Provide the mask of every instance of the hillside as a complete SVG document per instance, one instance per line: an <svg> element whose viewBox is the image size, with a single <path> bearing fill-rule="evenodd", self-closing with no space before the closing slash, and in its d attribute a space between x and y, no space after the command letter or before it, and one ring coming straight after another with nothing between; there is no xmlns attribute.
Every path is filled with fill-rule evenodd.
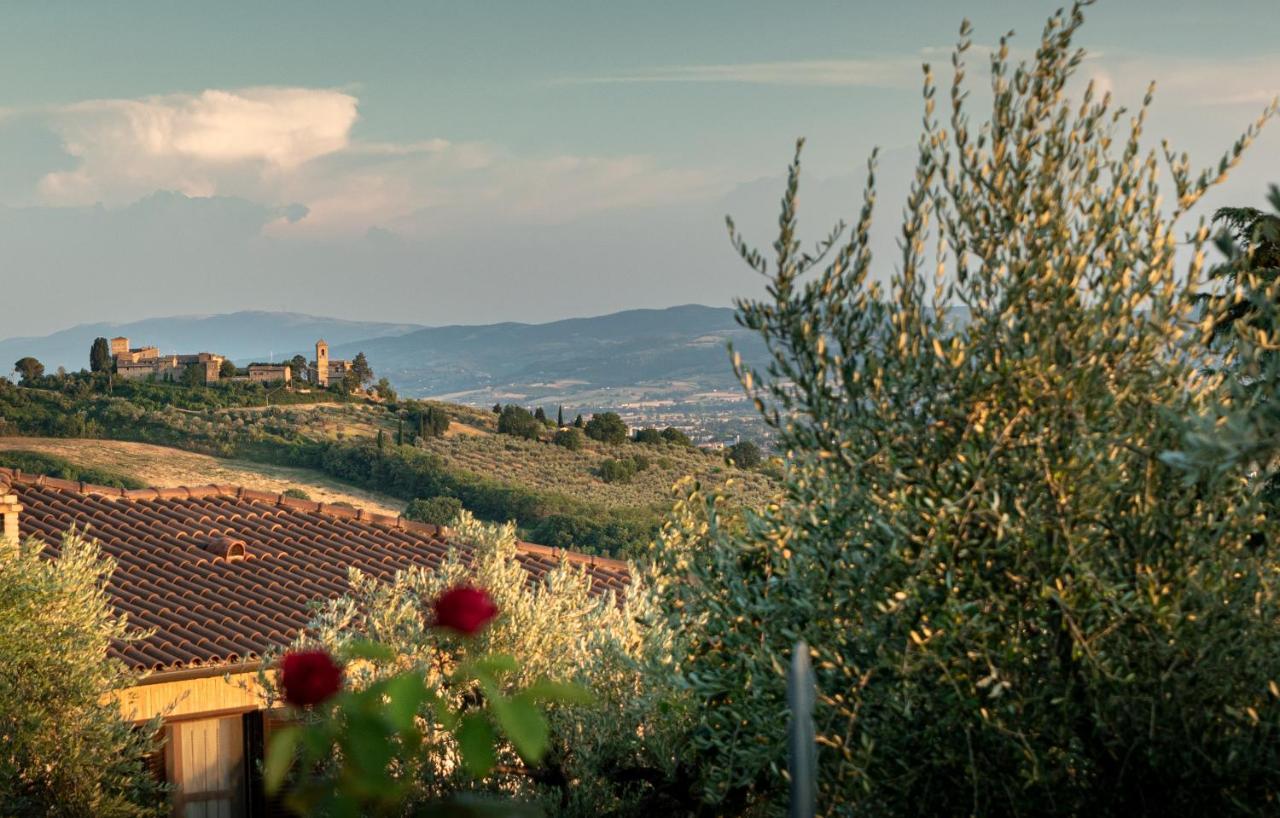
<svg viewBox="0 0 1280 818"><path fill-rule="evenodd" d="M137 344L146 343L158 346L162 353L207 351L220 353L240 362L251 360L283 360L297 353L310 353L316 340L323 338L332 345L408 332L420 328L416 325L342 320L284 312L245 311L228 314L164 317L125 323L99 323L79 325L42 337L0 339L0 361L6 366L21 357L30 355L41 360L50 372L61 366L74 371L88 366L88 350L96 337L126 336Z"/></svg>
<svg viewBox="0 0 1280 818"><path fill-rule="evenodd" d="M497 432L493 411L437 402L405 401L389 404L361 400L249 407L227 403L239 394L228 386L198 387L162 383L110 393L105 378L79 374L45 377L33 386L17 387L0 380L0 433L16 439L8 447L22 449L29 440L46 438L40 450L85 467L113 467L152 483L222 480L283 490L295 481L354 498L341 501L399 511L414 499L453 498L482 519L516 522L528 540L612 555L641 553L656 534L671 501L671 484L690 475L739 506L761 507L775 488L767 473L728 466L721 455L667 442L606 444L584 439L576 452L552 443L553 428L537 426L539 440L528 440ZM429 416L448 416L448 429L439 437L417 434ZM204 458L181 458L156 445L192 452Z"/></svg>
<svg viewBox="0 0 1280 818"><path fill-rule="evenodd" d="M279 493L292 489L301 489L313 500L329 503L346 503L380 513L399 514L405 504L387 496L344 485L321 473L310 470L213 457L170 447L141 443L105 440L23 437L0 437L0 465L4 460L4 453L26 451L55 456L78 466L109 470L121 473L146 486L174 486L204 484L226 484Z"/></svg>
<svg viewBox="0 0 1280 818"><path fill-rule="evenodd" d="M636 444L608 445L584 438L582 450L574 452L545 440L532 441L497 433L495 416L490 412L448 403L429 402L447 412L453 421L443 437L422 439L415 445L423 451L439 455L452 467L480 477L501 479L543 491L564 492L606 508L633 508L665 503L675 482L685 476L694 476L705 486L745 504L761 505L769 495L774 483L761 472L739 470L726 464L721 454L672 444ZM373 438L381 429L386 439L393 439L398 427L396 419L377 406L321 404L270 409L220 409L212 423L251 423L259 418L265 429L273 425L286 426L309 439L343 441ZM598 475L605 460L630 457L639 454L650 464L627 483L608 483Z"/></svg>
<svg viewBox="0 0 1280 818"><path fill-rule="evenodd" d="M752 333L735 325L733 309L688 305L659 310L632 310L599 317L563 320L544 324L507 323L484 326L458 326L421 329L400 335L336 345L335 354L348 355L361 348L407 394L434 396L474 393L477 400L494 396L527 399L549 399L590 389L636 387L648 384L661 389L680 382L705 390L736 386L724 346L731 341L748 356L758 353L758 341Z"/></svg>
<svg viewBox="0 0 1280 818"><path fill-rule="evenodd" d="M736 325L733 309L693 305L668 308L631 310L595 317L569 319L540 324L506 323L488 325L431 327L347 321L288 313L244 312L225 315L163 318L123 324L82 325L41 338L17 338L0 341L0 361L7 365L23 356L37 357L51 373L61 365L74 372L87 365L87 353L94 336L126 335L136 342L155 343L165 352L206 350L223 353L238 361L284 359L301 352L309 357L315 340L322 337L330 343L333 358L351 358L363 350L379 376L387 376L404 397L431 397L484 407L497 401L572 407L575 413L614 409L635 423L682 426L701 439L732 439L735 435L764 436L755 415L733 376L726 347L731 342L747 361L760 360L763 351L758 336Z"/></svg>

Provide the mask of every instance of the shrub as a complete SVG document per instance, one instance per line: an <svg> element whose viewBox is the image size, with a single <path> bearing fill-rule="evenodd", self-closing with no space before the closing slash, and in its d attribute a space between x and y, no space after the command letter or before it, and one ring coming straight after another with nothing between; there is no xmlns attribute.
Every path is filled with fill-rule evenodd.
<svg viewBox="0 0 1280 818"><path fill-rule="evenodd" d="M739 321L762 336L769 351L763 371L734 366L789 459L784 497L759 514L738 521L691 491L677 507L657 552L685 582L672 586L668 610L696 638L681 671L700 713L689 754L719 812L781 811L786 799L783 674L797 638L812 646L818 691L820 802L825 815L1189 815L1275 813L1280 784L1280 591L1275 548L1280 532L1255 471L1233 462L1188 479L1160 459L1222 395L1223 378L1202 372L1201 334L1190 324L1208 227L1190 235L1187 270L1177 269L1177 221L1234 162L1255 133L1253 127L1216 167L1197 178L1170 148L1167 177L1139 145L1149 97L1123 129L1108 97L1067 98L1082 55L1070 44L1082 20L1080 6L1052 18L1030 64L1009 65L1005 42L992 58L993 110L989 124L968 119L963 74L969 27L963 28L948 128L934 116L935 86L927 73L925 127L902 232L903 253L886 289L870 282L871 189L848 240L833 236L827 257L802 251L796 238L797 157L783 201L775 268L733 236L747 263L770 276L766 301L739 301Z"/></svg>
<svg viewBox="0 0 1280 818"><path fill-rule="evenodd" d="M726 452L726 460L732 464L744 469L753 469L760 465L763 459L762 452L756 444L750 441L741 441L729 447Z"/></svg>
<svg viewBox="0 0 1280 818"><path fill-rule="evenodd" d="M44 368L43 364L33 357L27 356L16 361L14 365L14 370L20 375L21 383L25 385L32 385L39 381L44 375Z"/></svg>
<svg viewBox="0 0 1280 818"><path fill-rule="evenodd" d="M409 503L404 512L404 517L411 520L443 526L451 524L461 511L463 507L461 501L454 497L446 496L437 496L425 499L416 499Z"/></svg>
<svg viewBox="0 0 1280 818"><path fill-rule="evenodd" d="M283 492L283 496L306 501L312 500L307 492L298 488L289 488Z"/></svg>
<svg viewBox="0 0 1280 818"><path fill-rule="evenodd" d="M628 431L626 425L616 412L595 413L585 426L585 432L588 437L604 443L619 444L627 441Z"/></svg>
<svg viewBox="0 0 1280 818"><path fill-rule="evenodd" d="M42 453L22 450L0 451L0 466L71 480L81 481L97 485L119 488L133 489L146 488L145 483L131 476L104 469L80 466L58 457Z"/></svg>
<svg viewBox="0 0 1280 818"><path fill-rule="evenodd" d="M628 482L634 477L636 470L634 462L630 459L617 459L609 458L600 462L597 471L598 476L606 483L613 483Z"/></svg>
<svg viewBox="0 0 1280 818"><path fill-rule="evenodd" d="M353 570L347 597L326 603L307 628L297 648L320 646L339 656L354 643L370 638L391 649L392 656L379 656L348 670L345 684L357 690L409 668L420 669L429 687L439 686L461 662L478 656L504 654L518 658L519 668L503 678L503 693L547 678L577 683L591 693L591 703L565 703L550 712L550 749L539 768L527 769L508 742L499 747L498 766L481 787L542 807L544 814L562 816L688 814L688 805L673 802L681 738L688 720L688 701L667 669L676 639L655 605L655 575L638 569L621 598L591 595L591 582L578 565L563 563L535 585L519 562L514 526L480 525L464 512L457 523L457 540L476 545L472 560L453 552L438 570L412 569L383 584ZM410 802L417 806L469 785L459 773L454 738L435 726L435 712L425 705L418 715L430 728L431 741L423 742L418 767L388 773L407 788ZM472 640L461 640L432 628L430 601L458 584L486 588L501 614ZM465 689L450 700L465 708Z"/></svg>
<svg viewBox="0 0 1280 818"><path fill-rule="evenodd" d="M691 439L682 431L674 427L668 427L662 430L661 435L664 440L670 443L687 447L693 447Z"/></svg>
<svg viewBox="0 0 1280 818"><path fill-rule="evenodd" d="M499 433L530 439L537 439L541 433L544 427L527 409L509 404L503 407L498 419L497 429Z"/></svg>
<svg viewBox="0 0 1280 818"><path fill-rule="evenodd" d="M641 429L635 431L633 438L636 443L649 444L657 444L665 442L661 432L654 428L647 428Z"/></svg>
<svg viewBox="0 0 1280 818"><path fill-rule="evenodd" d="M444 409L431 405L424 406L420 405L412 414L412 424L420 438L436 438L444 436L451 424L451 419L449 415Z"/></svg>
<svg viewBox="0 0 1280 818"><path fill-rule="evenodd" d="M580 451L583 447L583 435L581 431L572 427L559 430L553 435L553 441L556 445L561 446L572 451Z"/></svg>
<svg viewBox="0 0 1280 818"><path fill-rule="evenodd" d="M0 800L7 815L167 816L163 793L144 762L146 755L158 750L158 721L137 727L123 719L116 695L135 681L120 661L108 655L113 641L135 638L108 599L106 585L115 565L100 554L96 545L72 533L62 539L57 560L42 556L43 544L33 538L17 546L0 543L0 732Z"/></svg>

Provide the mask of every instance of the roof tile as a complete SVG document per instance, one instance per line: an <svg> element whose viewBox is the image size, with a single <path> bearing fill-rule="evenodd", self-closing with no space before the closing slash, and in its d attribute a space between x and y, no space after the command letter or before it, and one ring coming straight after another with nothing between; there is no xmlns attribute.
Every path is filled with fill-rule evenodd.
<svg viewBox="0 0 1280 818"><path fill-rule="evenodd" d="M260 656L268 648L288 645L310 618L309 602L345 593L349 568L354 566L379 579L390 579L396 572L414 567L433 569L441 565L452 547L465 562L471 554L469 545L448 541L449 532L434 525L226 485L123 490L0 469L0 486L10 487L25 508L20 518L21 534L42 539L50 556L57 556L61 535L73 526L89 532L118 564L107 590L117 608L138 626L153 631L147 638L115 645L114 653L135 669L158 670L226 663ZM519 560L534 583L563 560L584 566L595 593L623 590L630 578L624 563L521 542Z"/></svg>

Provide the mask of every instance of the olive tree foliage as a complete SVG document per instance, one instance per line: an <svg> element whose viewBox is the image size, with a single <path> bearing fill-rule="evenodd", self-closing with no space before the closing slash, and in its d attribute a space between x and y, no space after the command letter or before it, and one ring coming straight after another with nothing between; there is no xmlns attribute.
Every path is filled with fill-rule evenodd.
<svg viewBox="0 0 1280 818"><path fill-rule="evenodd" d="M1189 480L1206 471L1227 472L1243 466L1265 475L1272 502L1280 497L1280 359L1276 328L1280 327L1280 220L1280 186L1271 185L1268 198L1273 211L1269 213L1252 208L1222 208L1213 217L1226 227L1214 240L1224 259L1210 270L1209 278L1220 283L1199 296L1205 307L1206 347L1214 353L1210 361L1231 376L1226 397L1203 417L1199 427L1189 432L1182 448L1165 456L1166 461L1187 471Z"/></svg>
<svg viewBox="0 0 1280 818"><path fill-rule="evenodd" d="M72 532L63 539L57 560L42 556L43 544L33 538L18 545L0 543L0 739L0 800L5 814L65 816L143 816L168 814L163 793L144 763L145 755L159 748L155 740L158 723L138 729L124 720L113 694L133 684L133 678L123 663L107 654L112 641L134 639L134 633L112 608L105 588L114 567L94 543Z"/></svg>
<svg viewBox="0 0 1280 818"><path fill-rule="evenodd" d="M962 25L945 123L936 109L939 87L925 66L923 132L893 273L884 287L870 280L873 172L860 215L846 238L840 227L812 253L797 242L798 153L782 203L773 264L732 234L744 260L768 279L767 298L739 301L739 321L762 336L769 352L762 370L734 364L744 386L788 455L782 497L757 514L732 521L717 502L690 491L676 508L655 552L682 581L668 587L666 609L695 639L679 675L694 695L699 719L689 756L703 773L704 793L727 813L778 813L785 804L785 668L798 638L809 642L817 678L821 814L837 815L1200 815L1209 811L1274 813L1280 793L1280 673L1279 520L1264 515L1260 484L1243 465L1188 478L1161 460L1224 395L1225 377L1202 365L1206 331L1194 308L1210 229L1203 220L1189 227L1189 264L1175 263L1179 219L1234 165L1275 105L1211 169L1198 174L1170 146L1147 150L1143 130L1151 95L1131 114L1072 79L1084 56L1072 45L1085 3L1051 17L1032 59L1013 63L1006 37L990 56L991 111L985 122L971 120L965 80L971 29Z"/></svg>
<svg viewBox="0 0 1280 818"><path fill-rule="evenodd" d="M337 652L353 640L369 639L391 647L394 659L347 667L347 681L358 688L394 672L420 667L430 685L461 702L477 695L477 691L448 688L448 672L467 658L501 653L518 658L519 673L504 680L519 688L541 679L578 683L590 692L591 703L556 705L549 713L552 747L540 766L527 770L510 747L500 750L498 771L481 786L538 803L547 814L569 816L630 815L666 805L681 754L679 742L687 721L685 698L668 669L678 641L656 604L656 574L638 569L621 600L612 593L592 596L590 581L581 566L565 562L550 572L545 581L532 586L520 562L514 526L479 523L465 510L454 520L451 540L475 545L470 558L454 551L439 569L406 571L383 583L352 569L350 594L326 604L316 615L298 644L320 644ZM471 642L432 628L430 603L442 590L463 582L487 589L500 609L499 617ZM450 733L429 730L420 766L405 773L420 803L474 785L459 774L457 748Z"/></svg>

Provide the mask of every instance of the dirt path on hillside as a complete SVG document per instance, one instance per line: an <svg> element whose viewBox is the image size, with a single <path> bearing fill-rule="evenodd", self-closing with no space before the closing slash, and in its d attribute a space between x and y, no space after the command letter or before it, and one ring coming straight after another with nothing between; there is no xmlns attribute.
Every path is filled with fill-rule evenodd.
<svg viewBox="0 0 1280 818"><path fill-rule="evenodd" d="M298 488L306 492L312 500L331 503L343 502L378 513L399 514L405 503L394 498L348 486L312 470L217 458L157 445L118 441L54 438L0 437L0 450L21 450L38 452L60 457L76 465L108 469L124 473L152 486L163 487L210 484L229 484L259 490L281 493L290 488Z"/></svg>

